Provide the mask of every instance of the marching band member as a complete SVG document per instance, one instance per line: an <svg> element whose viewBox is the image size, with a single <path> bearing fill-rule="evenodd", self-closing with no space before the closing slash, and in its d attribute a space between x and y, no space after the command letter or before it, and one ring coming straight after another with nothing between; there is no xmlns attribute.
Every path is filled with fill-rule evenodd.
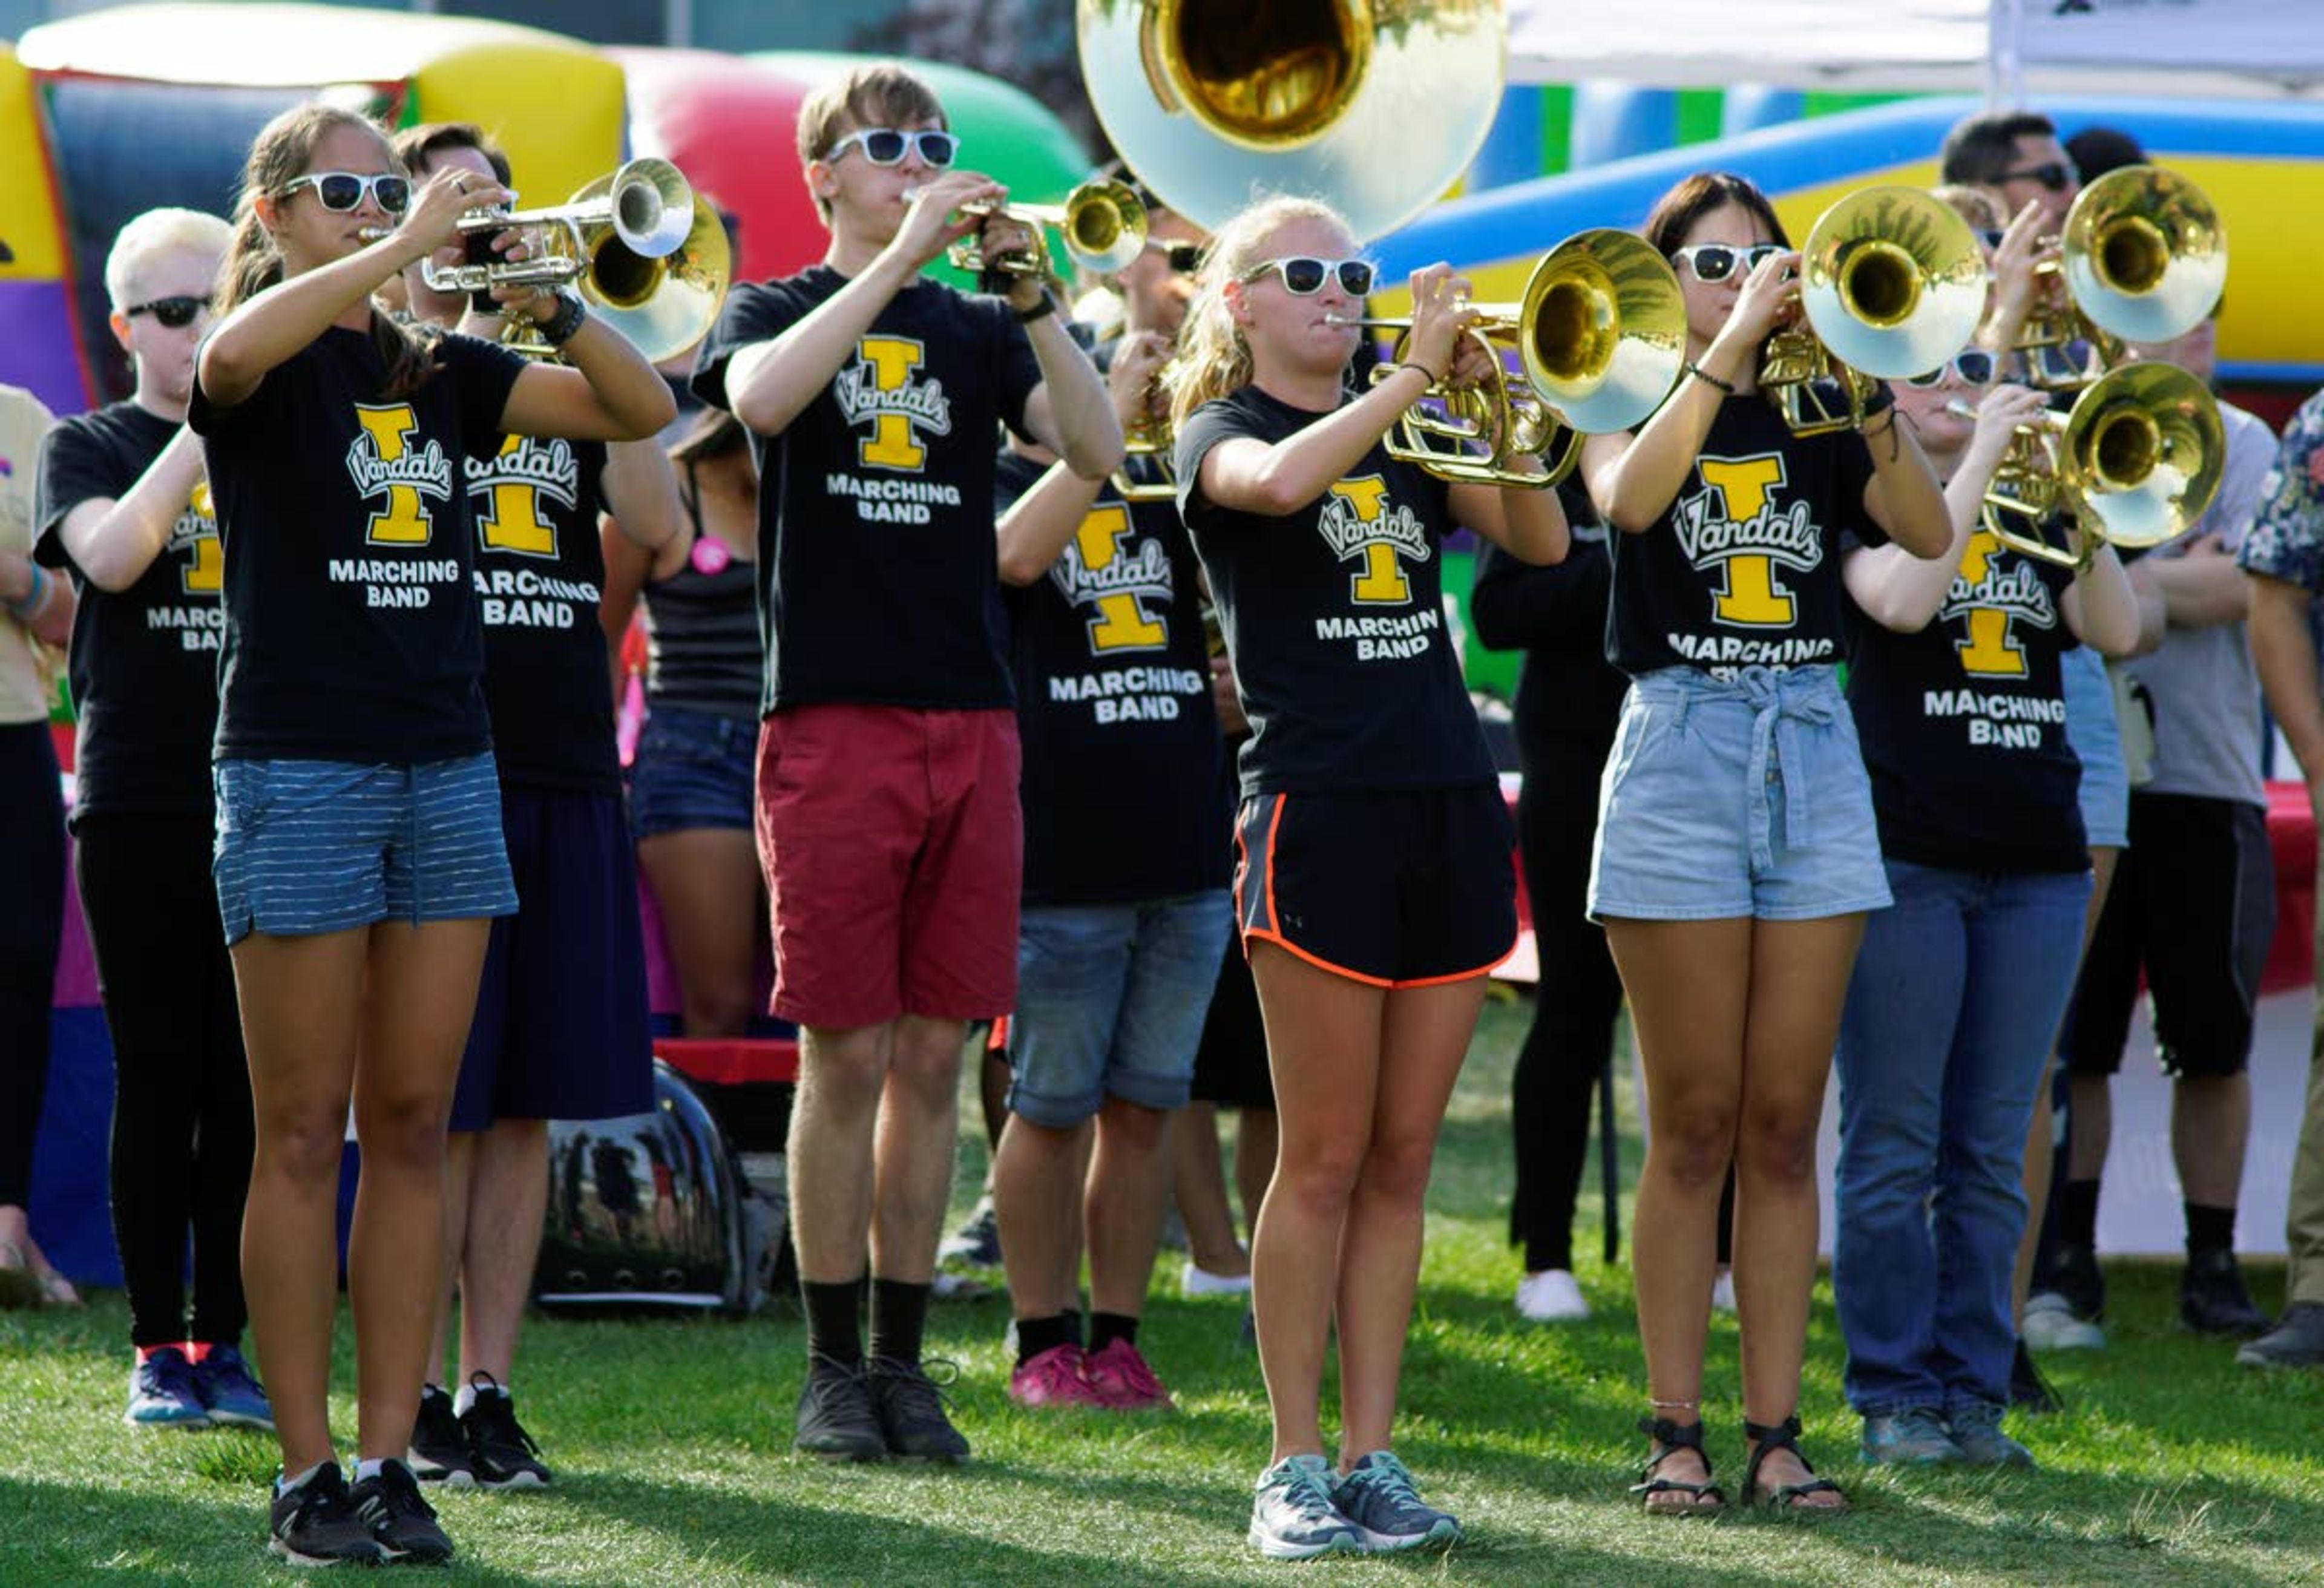
<svg viewBox="0 0 2324 1588"><path fill-rule="evenodd" d="M1425 390L1452 379L1499 378L1490 355L1463 341L1466 283L1441 264L1414 274L1415 323L1400 366L1359 398L1342 389L1374 272L1335 213L1309 199L1262 200L1219 230L1170 378L1180 504L1213 590L1253 737L1242 751L1237 909L1265 1017L1281 1128L1277 1168L1257 1224L1252 1261L1259 1349L1273 1418L1273 1446L1256 1493L1249 1539L1269 1558L1450 1543L1461 1531L1454 1517L1425 1502L1390 1446L1400 1365L1422 1249L1425 1191L1438 1130L1493 966L1516 936L1510 825L1442 621L1440 537L1461 522L1538 562L1563 557L1568 532L1552 494L1446 484L1386 456L1381 438ZM1327 1333L1337 1316L1342 1419L1337 1466L1325 1455L1318 1405Z"/></svg>
<svg viewBox="0 0 2324 1588"><path fill-rule="evenodd" d="M1603 781L1590 894L1630 998L1651 1122L1634 1220L1633 1264L1653 1414L1640 1424L1655 1443L1639 1491L1648 1510L1690 1516L1723 1504L1702 1443L1700 1401L1718 1198L1730 1160L1737 1177L1733 1271L1743 1344L1747 1502L1803 1511L1840 1509L1845 1500L1798 1452L1795 1408L1817 1248L1814 1141L1838 1018L1866 912L1888 904L1863 762L1835 676L1844 624L1838 542L1846 531L1935 558L1952 541L1942 494L1917 445L1888 410L1872 413L1858 433L1794 437L1756 383L1765 340L1795 314L1794 254L1764 196L1744 178L1712 172L1688 177L1655 203L1644 235L1676 265L1687 310L1687 367L1669 401L1636 433L1591 437L1582 459L1589 493L1614 533L1609 656L1633 680Z"/></svg>
<svg viewBox="0 0 2324 1588"><path fill-rule="evenodd" d="M256 1146L242 1251L260 1360L274 1398L284 1464L272 1503L272 1550L293 1560L445 1559L452 1549L405 1464L434 1315L444 1242L446 1124L493 918L515 909L484 699L469 505L459 460L496 456L507 433L590 440L650 436L673 415L668 387L635 350L564 293L542 300L503 288L572 367L530 365L485 343L392 322L370 300L379 284L452 240L463 212L511 198L499 183L448 171L415 197L379 128L354 113L315 103L285 111L261 131L247 158L217 326L198 351L189 421L202 437L223 548L226 614L216 766L218 904L235 963L256 1115ZM351 1488L334 1460L327 1398L337 1273L332 1216L350 1099L363 1165L347 1267L358 1343L359 1459Z"/></svg>

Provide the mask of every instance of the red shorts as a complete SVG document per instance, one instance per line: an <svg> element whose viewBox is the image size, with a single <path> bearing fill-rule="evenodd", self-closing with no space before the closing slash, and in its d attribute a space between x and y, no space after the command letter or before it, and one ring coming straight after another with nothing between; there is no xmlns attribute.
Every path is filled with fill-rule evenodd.
<svg viewBox="0 0 2324 1588"><path fill-rule="evenodd" d="M887 1022L906 1013L940 1019L987 1019L1008 1012L1015 1000L1022 850L1019 737L1012 710L923 710L882 706L820 704L782 708L761 724L756 777L756 838L769 888L777 975L771 1012L803 1026L836 1030Z"/></svg>

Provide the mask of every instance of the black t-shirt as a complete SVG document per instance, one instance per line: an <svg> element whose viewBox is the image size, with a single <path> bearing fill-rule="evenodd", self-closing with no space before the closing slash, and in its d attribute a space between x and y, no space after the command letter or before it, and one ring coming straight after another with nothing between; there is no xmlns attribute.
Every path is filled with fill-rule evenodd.
<svg viewBox="0 0 2324 1588"><path fill-rule="evenodd" d="M1180 896L1226 884L1228 853L1216 826L1221 734L1212 700L1194 555L1184 527L1168 503L1124 503L1110 485L1102 490L1057 561L1033 586L1004 587L1023 753L1026 903L1039 905L1118 903ZM995 517L1041 478L1045 467L1012 452L997 460Z"/></svg>
<svg viewBox="0 0 2324 1588"><path fill-rule="evenodd" d="M467 486L477 537L475 583L484 642L484 685L497 768L503 784L592 793L618 794L621 785L607 651L598 616L605 572L598 526L607 448L603 443L507 437L493 457L467 461Z"/></svg>
<svg viewBox="0 0 2324 1588"><path fill-rule="evenodd" d="M1853 530L1867 545L1886 540L1862 510L1862 497L1873 467L1865 440L1853 431L1806 438L1793 437L1775 407L1758 396L1725 400L1688 475L1662 521L1643 533L1611 532L1613 579L1606 642L1608 660L1632 678L1674 665L1688 665L1723 679L1752 665L1774 669L1837 662L1845 643L1846 606L1837 552L1841 533Z"/></svg>
<svg viewBox="0 0 2324 1588"><path fill-rule="evenodd" d="M34 522L39 561L69 571L78 596L69 647L69 676L78 724L76 813L201 812L211 808L210 748L217 714L217 655L223 631L221 551L207 484L197 482L161 551L133 586L115 594L90 583L71 558L59 531L64 520L85 501L124 497L175 436L180 426L129 401L61 420L44 439L40 461Z"/></svg>
<svg viewBox="0 0 2324 1588"><path fill-rule="evenodd" d="M2069 569L2018 555L1981 528L1972 534L1960 568L1932 621L1918 632L1895 632L1858 615L1853 625L1848 692L1871 783L1884 854L1914 863L1971 872L2080 872L2089 865L2078 795L2081 767L2067 738L2060 656L2077 642L2065 623L2060 598L2072 580Z"/></svg>
<svg viewBox="0 0 2324 1588"><path fill-rule="evenodd" d="M1181 511L1208 576L1254 735L1240 754L1241 787L1246 799L1279 792L1461 787L1494 782L1495 771L1465 689L1443 605L1441 535L1450 522L1445 482L1391 458L1378 446L1313 504L1281 519L1227 510L1201 496L1198 469L1213 446L1242 436L1273 445L1326 416L1286 405L1253 386L1199 407L1178 433L1176 461Z"/></svg>
<svg viewBox="0 0 2324 1588"><path fill-rule="evenodd" d="M368 333L333 328L269 374L243 404L217 410L196 384L189 423L203 437L223 547L226 614L217 758L302 758L383 764L418 764L484 752L492 742L482 688L483 649L473 578L475 547L460 457L493 456L502 445L500 420L524 362L494 345L456 334L439 339L433 374L406 396L385 396L386 368Z"/></svg>
<svg viewBox="0 0 2324 1588"><path fill-rule="evenodd" d="M760 475L761 623L767 651L762 710L826 700L953 710L1010 706L1009 664L997 627L999 599L991 511L995 440L1001 422L1022 433L1025 403L1042 378L1025 333L1003 301L918 280L886 304L833 381L779 436L752 436ZM786 280L734 288L698 358L693 388L704 402L724 408L726 365L740 348L776 338L845 286L848 278L821 264Z"/></svg>

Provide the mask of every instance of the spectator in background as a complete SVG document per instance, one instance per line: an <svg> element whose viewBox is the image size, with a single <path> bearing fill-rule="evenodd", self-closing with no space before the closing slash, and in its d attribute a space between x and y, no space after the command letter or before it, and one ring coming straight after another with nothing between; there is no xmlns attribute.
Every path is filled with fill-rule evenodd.
<svg viewBox="0 0 2324 1588"><path fill-rule="evenodd" d="M33 1142L46 1086L51 1048L51 1014L64 896L65 838L60 775L48 721L57 648L68 642L76 603L69 586L40 568L31 558L35 461L54 418L30 392L0 384L0 854L8 858L0 877L0 1306L78 1304L74 1288L51 1264L30 1232L28 1212Z"/></svg>
<svg viewBox="0 0 2324 1588"><path fill-rule="evenodd" d="M2316 603L2324 594L2324 392L2307 400L2290 422L2264 486L2258 516L2237 557L2251 579L2248 622L2251 648L2266 699L2307 783L2312 817L2324 827L2324 686L2319 686L2319 646ZM2252 1367L2324 1368L2324 1004L2319 1005L2306 1096L2289 1189L2285 1310L2273 1330L2240 1347L2236 1361ZM2316 965L2324 982L2324 915L2319 915Z"/></svg>
<svg viewBox="0 0 2324 1588"><path fill-rule="evenodd" d="M114 1053L115 1093L108 1166L113 1223L129 1301L134 1365L126 1417L133 1426L195 1427L225 1422L272 1429L272 1409L239 1353L247 1318L238 1252L253 1150L253 1105L231 964L217 919L210 753L217 721L222 557L198 438L184 427L195 355L232 229L222 217L183 209L155 209L134 218L117 235L105 267L112 331L132 361L135 387L130 399L63 421L43 446L38 517L41 560L69 574L80 598L71 644L71 680L78 721L75 814L78 877ZM190 1228L194 1303L189 1326L186 1275Z"/></svg>

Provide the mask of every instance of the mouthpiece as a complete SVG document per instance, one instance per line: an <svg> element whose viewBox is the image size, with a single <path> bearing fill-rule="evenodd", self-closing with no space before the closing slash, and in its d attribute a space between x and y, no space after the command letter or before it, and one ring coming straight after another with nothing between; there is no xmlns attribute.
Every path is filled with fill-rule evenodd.
<svg viewBox="0 0 2324 1588"><path fill-rule="evenodd" d="M392 235L392 228L378 226L366 226L360 229L358 235L361 241L368 245L383 240Z"/></svg>

